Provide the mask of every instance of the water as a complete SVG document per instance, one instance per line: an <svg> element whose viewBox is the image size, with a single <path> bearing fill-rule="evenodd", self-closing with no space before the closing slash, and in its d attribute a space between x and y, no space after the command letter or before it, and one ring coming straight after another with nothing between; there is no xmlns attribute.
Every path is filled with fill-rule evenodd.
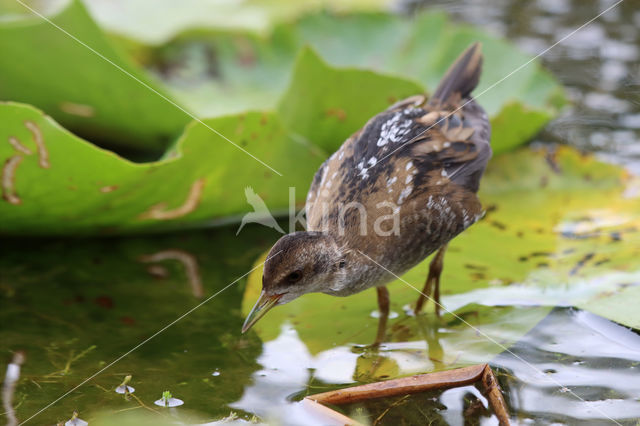
<svg viewBox="0 0 640 426"><path fill-rule="evenodd" d="M288 424L313 424L308 411L297 401L309 394L381 379L491 361L504 389L514 419L546 424L586 421L599 425L610 416L623 423L640 416L640 336L633 331L592 314L568 308L527 307L467 305L438 321L432 314L418 319L401 314L390 322L389 340L377 355L359 346L369 343L367 333L376 320L364 317L332 345L310 348L286 321L275 339L262 343L255 333L240 335L243 282L226 290L38 416L32 424L50 424L70 418L74 410L91 423L106 409L114 425L134 414L154 414L158 419L205 422L234 414L246 422L254 415ZM5 241L0 250L0 349L7 359L12 351L25 350L26 360L15 396L17 417L24 420L249 270L256 257L277 237L272 231L257 228L236 238L234 228L223 228L171 236L90 241L80 240ZM483 416L484 410L468 410L470 405L481 408L484 398L475 387L467 387L413 397L396 404L395 400L342 409L349 415L357 414L374 420L384 412L379 424L396 424L400 415L419 422L414 416L427 415L441 423L458 424L475 419L485 424L495 424L495 418ZM153 266L139 260L147 254L170 250L193 256L197 263L205 298L197 298L180 261L165 261ZM151 408L166 389L186 403L178 409ZM136 392L128 400L114 390L129 373ZM348 302L339 315L351 315ZM483 336L462 322L460 318L483 332Z"/></svg>
<svg viewBox="0 0 640 426"><path fill-rule="evenodd" d="M538 136L537 141L543 143L566 143L586 151L598 153L603 159L626 166L636 174L640 174L640 75L640 3L635 0L627 0L552 49L541 57L542 62L567 88L573 107L552 123ZM457 1L405 1L405 8L410 11L435 6L448 10L455 19L477 25L508 39L529 54L536 55L543 51L614 4L615 0L539 0L535 1L481 0Z"/></svg>
<svg viewBox="0 0 640 426"><path fill-rule="evenodd" d="M274 337L262 342L256 333L241 335L244 278L110 367L112 362L250 270L257 257L271 246L278 234L255 226L237 236L233 227L146 238L88 240L3 240L0 249L0 359L8 361L15 350L25 350L26 359L14 398L17 417L23 421L100 370L107 369L33 419L30 424L50 424L68 420L76 410L89 424L97 424L106 410L106 424L157 424L163 422L211 422L225 417L248 423L254 414L284 424L326 424L324 419L312 417L299 400L310 394L376 380L490 361L503 388L515 424L614 424L635 424L640 415L640 336L636 332L589 313L569 308L461 305L455 313L487 335L481 335L450 314L438 321L430 314L418 320L401 312L390 323L390 340L377 355L363 348L376 321L368 315L355 319L348 329L335 331L335 342L312 345L285 321ZM567 143L640 173L640 42L640 3L629 0L548 53L541 59L567 87L574 106L537 136L536 143ZM614 2L566 0L511 1L469 0L436 3L459 20L479 25L508 38L529 53L536 54ZM496 424L479 389L467 387L340 408L344 413L382 424ZM190 256L196 260L198 280L190 282L184 264L177 260L148 264L141 257L161 251ZM186 403L179 408L165 408L152 405L167 390ZM129 399L113 391L130 374L135 392ZM335 307L341 316L353 315L354 310L342 302ZM406 2L406 11L423 6ZM376 309L372 295L369 313Z"/></svg>

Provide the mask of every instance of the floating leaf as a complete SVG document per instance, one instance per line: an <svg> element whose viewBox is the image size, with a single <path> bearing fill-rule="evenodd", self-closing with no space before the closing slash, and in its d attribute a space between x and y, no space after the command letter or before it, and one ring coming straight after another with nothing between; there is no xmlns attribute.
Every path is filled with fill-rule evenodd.
<svg viewBox="0 0 640 426"><path fill-rule="evenodd" d="M255 192L272 206L286 206L289 198L287 187L310 181L315 170L325 156L291 139L275 114L255 112L207 120L206 124L233 138L241 146L281 173L282 178L198 122L192 123L164 159L154 163L134 164L110 152L97 148L68 132L33 107L12 103L0 103L0 159L4 178L0 203L0 234L18 234L121 233L136 230L166 229L189 224L203 224L227 217L246 213L249 207L245 199L245 186L252 185ZM302 199L306 196L301 190L297 196Z"/></svg>
<svg viewBox="0 0 640 426"><path fill-rule="evenodd" d="M289 197L284 188L297 187L297 201L302 201L315 169L325 156L372 116L396 100L424 90L417 82L362 70L333 68L306 47L297 59L290 87L276 105L277 96L270 96L271 104L257 92L259 110L277 105L277 111L229 115L188 125L182 137L166 153L161 161L137 166L87 143L63 130L34 109L14 103L1 105L0 152L3 170L0 232L37 234L112 233L174 228L189 224L198 225L248 212L243 191L250 184L274 211L287 207ZM0 71L5 97L27 101L41 107L75 131L98 140L106 137L111 143L138 148L160 147L165 142L187 121L183 113L56 28L41 20L1 23L0 40L21 40L7 44L16 59ZM333 63L410 76L431 87L466 43L477 38L484 40L487 59L484 76L495 76L510 66L502 58L527 59L505 43L480 34L477 30L450 24L442 14L425 14L412 21L381 14L335 16L325 13L276 27L269 42L257 39L245 45L235 35L220 36L220 68L227 75L238 75L236 88L248 75L281 85L299 47L309 42ZM552 95L558 91L556 83L536 65L509 80L509 97L490 95L482 102L493 115L496 153L527 140L553 113ZM117 65L145 83L143 75L127 64L91 20L79 2L73 2L51 19L63 28L67 28ZM35 55L37 42L49 37L57 47L55 60L46 53ZM50 74L61 77L52 85L37 74L23 72L25 62L30 70L44 69L46 61ZM253 57L255 47L260 49L260 60L245 68L237 63ZM232 90L224 96L211 96L226 106L236 94ZM306 145L315 144L327 152L315 151ZM259 67L270 56L272 67ZM282 173L287 177L274 179L274 174Z"/></svg>
<svg viewBox="0 0 640 426"><path fill-rule="evenodd" d="M4 161L3 171L7 177L0 201L0 233L56 234L73 233L111 234L144 230L171 229L188 224L196 226L248 213L251 207L245 195L247 185L275 212L289 208L289 187L296 187L296 201L303 202L313 175L327 154L287 128L280 116L289 121L296 108L301 108L296 99L286 97L280 105L285 114L273 112L250 112L209 119L204 124L193 121L161 161L152 163L134 164L107 151L99 149L66 131L32 107L13 103L0 103L0 161ZM392 101L389 96L409 95L418 87L404 80L357 70L344 72L327 67L311 51L304 51L295 70L296 76L316 68L330 76L343 76L345 83L360 82L357 90L368 94L369 103L376 108L384 109ZM356 103L348 100L352 93L347 92L341 101L337 93L303 110L311 117L325 114L332 105L349 107L349 113L357 108ZM234 143L224 139L211 129L223 134ZM333 115L326 125L332 126ZM309 90L297 85L299 91ZM339 128L327 132L345 131Z"/></svg>
<svg viewBox="0 0 640 426"><path fill-rule="evenodd" d="M322 147L328 152L332 152L356 130L362 126L366 121L398 100L424 92L419 84L391 77L385 77L372 72L353 69L337 69L326 64L313 50L306 48L302 52L296 64L294 76L289 88L281 100L278 110L283 121L294 133L302 135L310 141Z"/></svg>
<svg viewBox="0 0 640 426"><path fill-rule="evenodd" d="M80 1L74 0L60 12L49 17L54 25L35 15L18 21L0 22L0 50L5 58L0 69L0 99L29 103L43 110L75 133L96 142L135 149L162 150L179 134L191 118L167 100L171 97L158 85L128 61L109 41L91 18Z"/></svg>
<svg viewBox="0 0 640 426"><path fill-rule="evenodd" d="M473 304L496 305L530 304L547 306L574 305L593 309L599 314L631 326L638 326L640 311L624 308L628 301L622 294L636 292L639 275L638 230L640 226L640 199L623 196L629 177L616 166L607 165L567 148L560 148L553 154L525 149L495 158L481 185L480 197L487 210L486 217L452 241L445 257L442 281L443 302L446 308L456 312L464 306ZM370 344L374 339L377 320L368 315L377 308L374 290L370 290L343 299L319 294L306 295L287 305L275 307L255 327L264 341L271 340L280 333L280 324L287 322L292 324L311 351L342 343ZM392 311L401 312L414 303L427 275L428 260L410 271L399 281L390 284ZM250 278L243 301L243 312L248 313L261 287L261 270L257 269ZM402 336L402 340L421 339L415 323L407 324L406 315L391 321L391 331L396 323L404 324L391 338ZM324 326L332 323L330 330Z"/></svg>
<svg viewBox="0 0 640 426"><path fill-rule="evenodd" d="M389 5L390 0L311 0L307 1L271 0L255 0L236 2L205 1L201 0L185 2L178 8L172 2L160 3L156 0L137 0L135 6L125 0L111 0L108 4L97 1L88 1L87 4L95 19L108 30L148 43L161 44L181 31L193 28L228 29L249 31L262 33L266 32L277 22L292 20L304 13L325 10L332 10L338 12L379 10Z"/></svg>
<svg viewBox="0 0 640 426"><path fill-rule="evenodd" d="M500 153L528 141L566 102L563 91L554 78L535 61L513 72L532 58L506 42L472 27L451 23L443 12L422 13L411 20L383 13L338 14L322 13L306 16L295 22L277 25L268 37L236 32L197 32L184 34L144 57L158 58L162 68L147 60L145 65L159 70L176 95L185 103L204 114L218 114L229 109L233 111L249 108L275 107L279 94L286 89L291 66L298 51L308 45L332 66L365 69L378 73L407 78L407 87L434 89L454 59L473 41L482 41L485 59L482 77L476 93L492 120L495 153ZM297 74L285 97L292 104L302 107L298 115L290 115L288 120L305 137L331 150L336 150L346 136L360 128L379 108L368 99L378 88L372 87L365 90L349 76L349 69L323 75L322 60L313 67L306 58L297 66L305 66L309 73ZM333 94L343 103L327 111L317 112L315 118L320 120L333 118L335 130L328 123L320 122L322 132L317 133L315 122L310 121L309 109L319 102L326 103ZM392 95L396 99L405 94L401 91Z"/></svg>

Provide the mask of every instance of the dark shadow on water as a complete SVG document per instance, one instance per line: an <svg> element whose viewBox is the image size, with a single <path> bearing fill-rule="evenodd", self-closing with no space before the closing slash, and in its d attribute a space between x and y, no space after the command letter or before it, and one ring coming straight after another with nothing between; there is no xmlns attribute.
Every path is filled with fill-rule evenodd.
<svg viewBox="0 0 640 426"><path fill-rule="evenodd" d="M15 398L18 419L26 418L251 269L255 260L278 236L269 230L253 229L236 237L234 227L142 238L90 240L57 240L3 239L0 251L0 348L3 360L8 360L14 350L25 350L27 358ZM135 400L127 401L112 390L130 373L136 393L150 405L168 388L175 396L187 401L185 408L196 411L207 417L221 417L229 414L227 404L239 398L251 372L257 368L255 359L260 352L260 343L255 335L240 335L242 319L240 305L245 279L240 281L61 401L39 416L34 424L51 423L68 419L74 410L82 411L84 420L97 410L106 409L123 410L141 405Z"/></svg>

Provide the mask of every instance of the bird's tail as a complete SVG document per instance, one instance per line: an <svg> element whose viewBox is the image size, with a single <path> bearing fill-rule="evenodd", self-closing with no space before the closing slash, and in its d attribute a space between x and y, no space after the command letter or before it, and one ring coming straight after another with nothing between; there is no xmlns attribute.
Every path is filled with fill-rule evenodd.
<svg viewBox="0 0 640 426"><path fill-rule="evenodd" d="M430 99L431 104L447 105L468 97L478 84L481 72L482 64L482 56L480 43L476 42L466 49L450 67Z"/></svg>

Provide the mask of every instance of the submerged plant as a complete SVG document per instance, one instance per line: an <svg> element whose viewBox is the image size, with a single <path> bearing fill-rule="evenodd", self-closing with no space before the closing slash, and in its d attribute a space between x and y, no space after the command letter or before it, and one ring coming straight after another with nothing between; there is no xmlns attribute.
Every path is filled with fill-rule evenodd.
<svg viewBox="0 0 640 426"><path fill-rule="evenodd" d="M174 398L169 390L167 390L162 393L162 395L161 399L155 401L154 404L159 406L168 407L176 407L184 404L184 401L180 400L181 399Z"/></svg>
<svg viewBox="0 0 640 426"><path fill-rule="evenodd" d="M78 412L74 411L72 417L65 424L65 426L87 426L89 423L83 420L78 417Z"/></svg>
<svg viewBox="0 0 640 426"><path fill-rule="evenodd" d="M116 393L128 395L129 394L135 392L135 388L131 387L133 386L128 386L128 384L132 378L132 376L131 375L127 375L124 379L123 381L115 390Z"/></svg>

